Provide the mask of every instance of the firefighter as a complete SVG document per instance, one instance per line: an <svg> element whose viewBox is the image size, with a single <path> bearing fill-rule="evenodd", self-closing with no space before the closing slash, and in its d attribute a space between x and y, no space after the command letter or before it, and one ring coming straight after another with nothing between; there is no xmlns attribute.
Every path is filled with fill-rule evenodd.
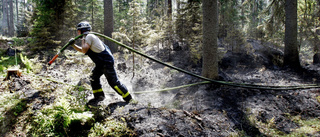
<svg viewBox="0 0 320 137"><path fill-rule="evenodd" d="M82 42L81 46L79 46L75 44L75 40L73 38L69 41L74 49L85 54L86 55L88 55L95 64L95 66L90 77L91 86L93 91L94 98L88 102L95 102L104 100L105 96L100 82L100 77L104 74L110 86L120 95L121 95L124 100L124 101L129 102L132 98L125 85L122 84L119 80L117 76L117 74L114 67L114 58L108 46L103 43L97 36L93 34L88 33L92 30L91 26L88 22L85 21L81 22L77 25L77 31L78 35L83 34Z"/></svg>

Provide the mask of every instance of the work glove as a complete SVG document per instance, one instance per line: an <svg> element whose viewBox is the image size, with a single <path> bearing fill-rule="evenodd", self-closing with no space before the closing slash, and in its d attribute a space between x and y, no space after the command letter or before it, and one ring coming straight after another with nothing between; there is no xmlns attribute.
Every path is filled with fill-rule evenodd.
<svg viewBox="0 0 320 137"><path fill-rule="evenodd" d="M74 45L75 43L75 39L73 38L72 37L69 41L70 46L71 45Z"/></svg>

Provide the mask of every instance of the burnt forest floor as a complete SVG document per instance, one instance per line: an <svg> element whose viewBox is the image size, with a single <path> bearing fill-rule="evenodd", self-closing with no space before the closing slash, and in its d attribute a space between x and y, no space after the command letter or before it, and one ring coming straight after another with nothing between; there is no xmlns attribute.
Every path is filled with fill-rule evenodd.
<svg viewBox="0 0 320 137"><path fill-rule="evenodd" d="M320 136L320 96L319 89L289 90L259 90L210 84L193 86L191 87L159 92L146 92L198 82L201 80L135 55L135 68L133 72L132 54L125 50L114 55L116 59L115 67L119 78L133 96L134 100L127 104L111 88L103 76L101 80L106 97L101 106L88 108L85 104L93 97L90 88L89 78L91 70L94 65L88 57L71 49L65 51L63 56L59 57L51 66L45 65L51 57L35 56L27 60L32 63L32 69L28 74L25 66L21 65L22 77L18 78L13 77L5 82L1 77L0 94L1 131L0 136ZM231 81L239 83L279 86L293 86L307 84L319 84L320 66L302 63L303 69L297 71L279 66L283 52L271 44L249 39L245 48L240 53L228 51L221 42L218 50L222 53L219 62L220 80ZM143 47L145 53L173 65L187 70L197 74L201 74L201 64L196 64L191 61L188 51L181 46L170 52L165 49L160 48L160 50L156 47Z"/></svg>

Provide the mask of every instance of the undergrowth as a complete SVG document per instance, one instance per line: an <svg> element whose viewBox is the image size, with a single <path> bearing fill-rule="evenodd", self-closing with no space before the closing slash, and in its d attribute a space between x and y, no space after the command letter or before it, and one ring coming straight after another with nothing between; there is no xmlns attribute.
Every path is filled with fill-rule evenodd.
<svg viewBox="0 0 320 137"><path fill-rule="evenodd" d="M19 101L20 100L15 97L17 96L10 94L12 93L6 92L1 92L0 97L0 121L1 121L5 118L4 116L6 111L7 111L17 104Z"/></svg>
<svg viewBox="0 0 320 137"><path fill-rule="evenodd" d="M124 120L121 121L113 119L111 120L107 120L101 123L98 122L94 124L94 127L90 130L90 134L88 136L92 137L101 136L136 136L135 132L127 127L127 125Z"/></svg>
<svg viewBox="0 0 320 137"><path fill-rule="evenodd" d="M295 116L292 116L291 119L295 122L299 124L299 128L293 130L293 132L287 136L303 136L309 134L311 135L316 133L320 131L320 120L319 118L305 119L301 118L301 116L299 115Z"/></svg>
<svg viewBox="0 0 320 137"><path fill-rule="evenodd" d="M13 124L17 123L17 117L22 115L23 113L27 108L27 101L25 100L19 99L18 94L14 93L7 92L3 91L4 92L0 92L0 135L3 133L9 132L12 125Z"/></svg>
<svg viewBox="0 0 320 137"><path fill-rule="evenodd" d="M33 117L32 126L31 132L32 136L68 136L68 135L71 131L70 132L69 126L74 122L78 122L86 124L87 123L91 123L94 121L92 113L88 111L84 111L72 109L72 106L66 98L62 97L52 105L46 107L42 109L38 112L36 116Z"/></svg>
<svg viewBox="0 0 320 137"><path fill-rule="evenodd" d="M288 134L283 132L276 128L276 124L275 117L273 117L269 119L265 120L267 121L265 122L260 121L252 114L248 116L249 121L258 128L260 132L268 136L286 137L290 137L297 136L302 137L308 135L313 135L318 132L320 131L320 120L319 118L303 119L300 115L294 116L289 115L291 114L286 114L289 119L299 125L298 128L292 129L291 130Z"/></svg>
<svg viewBox="0 0 320 137"><path fill-rule="evenodd" d="M1 54L0 61L0 76L5 77L6 74L6 70L15 66L16 65L16 61L14 56L2 56ZM20 64L21 62L20 58L17 58L17 64Z"/></svg>
<svg viewBox="0 0 320 137"><path fill-rule="evenodd" d="M21 53L15 57L16 56L7 56L3 54L5 53L1 53L0 64L0 76L3 76L3 78L6 74L6 70L12 68L25 69L27 73L33 72L32 71L32 69L36 68L35 66L39 67L38 63L36 66L27 56L25 56Z"/></svg>

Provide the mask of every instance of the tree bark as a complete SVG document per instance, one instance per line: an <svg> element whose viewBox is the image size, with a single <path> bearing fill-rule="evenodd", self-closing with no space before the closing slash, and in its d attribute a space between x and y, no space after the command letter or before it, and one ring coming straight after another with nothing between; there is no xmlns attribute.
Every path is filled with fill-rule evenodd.
<svg viewBox="0 0 320 137"><path fill-rule="evenodd" d="M9 9L10 16L9 17L8 23L9 29L8 28L9 32L9 36L12 37L14 36L14 21L13 6L13 0L9 0L8 2L10 3L8 3L10 8Z"/></svg>
<svg viewBox="0 0 320 137"><path fill-rule="evenodd" d="M316 31L317 32L313 33L314 39L314 49L315 53L313 57L313 64L320 64L320 43L319 38L318 36L320 35L319 31L320 33L320 30L316 28L315 27ZM320 14L317 14L318 20L319 22L320 20ZM317 6L320 7L320 1L317 1ZM319 11L318 13L320 13Z"/></svg>
<svg viewBox="0 0 320 137"><path fill-rule="evenodd" d="M284 65L292 68L296 68L298 69L301 67L299 59L298 45L297 38L297 0L286 0L285 3L285 41L284 60Z"/></svg>
<svg viewBox="0 0 320 137"><path fill-rule="evenodd" d="M168 17L173 17L171 16L172 14L172 0L168 0L168 9L167 13Z"/></svg>
<svg viewBox="0 0 320 137"><path fill-rule="evenodd" d="M24 7L22 12L24 13L27 7L26 0L23 0L23 2L24 6L23 4Z"/></svg>
<svg viewBox="0 0 320 137"><path fill-rule="evenodd" d="M16 0L16 12L17 20L16 18L17 22L15 23L18 23L19 17L19 8L18 3L19 5L18 0Z"/></svg>
<svg viewBox="0 0 320 137"><path fill-rule="evenodd" d="M92 23L92 27L94 27L94 0L92 0L91 3L91 17Z"/></svg>
<svg viewBox="0 0 320 137"><path fill-rule="evenodd" d="M203 0L203 6L202 4L203 12L203 56L202 75L205 77L212 79L217 79L218 77L218 60L217 49L218 45L217 41L218 31L218 8L217 3L218 5L218 0Z"/></svg>
<svg viewBox="0 0 320 137"><path fill-rule="evenodd" d="M3 14L2 23L2 27L3 35L7 35L8 29L8 19L7 21L8 15L8 5L7 0L2 0L2 8L3 12L2 10Z"/></svg>
<svg viewBox="0 0 320 137"><path fill-rule="evenodd" d="M112 0L104 0L104 34L109 37L112 37L112 33L114 29L114 25L113 10L113 5ZM117 52L117 48L116 47L113 43L107 40L105 40L106 46L107 44L112 52Z"/></svg>

